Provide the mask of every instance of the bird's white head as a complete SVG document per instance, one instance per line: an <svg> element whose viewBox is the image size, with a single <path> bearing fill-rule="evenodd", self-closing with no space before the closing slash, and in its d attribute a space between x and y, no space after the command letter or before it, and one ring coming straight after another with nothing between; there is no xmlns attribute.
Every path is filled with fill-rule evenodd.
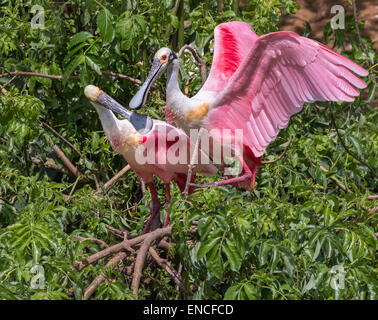
<svg viewBox="0 0 378 320"><path fill-rule="evenodd" d="M157 51L154 57L152 64L151 69L147 78L139 90L130 101L129 106L132 109L138 109L143 106L146 100L149 91L153 82L159 78L167 69L172 62L178 58L177 54L172 50L168 48L164 47Z"/></svg>

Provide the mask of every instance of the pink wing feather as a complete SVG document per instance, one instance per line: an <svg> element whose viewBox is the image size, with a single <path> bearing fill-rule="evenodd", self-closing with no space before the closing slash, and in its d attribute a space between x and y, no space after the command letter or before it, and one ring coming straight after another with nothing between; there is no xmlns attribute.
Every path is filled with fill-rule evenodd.
<svg viewBox="0 0 378 320"><path fill-rule="evenodd" d="M201 90L202 91L214 91L219 92L224 88L234 73L245 59L258 37L251 29L250 25L244 22L238 21L219 24L214 31L214 52L212 66L207 80Z"/></svg>
<svg viewBox="0 0 378 320"><path fill-rule="evenodd" d="M214 129L243 129L243 135L244 144L248 146L256 157L260 157L270 142L274 140L281 129L287 127L290 117L301 110L304 102L323 101L353 101L355 96L359 95L357 88L366 88L366 83L356 75L365 76L369 73L357 64L317 42L300 36L292 32L277 32L268 34L258 38L238 68L232 75L224 88L211 103L211 109L206 126L208 130ZM217 83L223 81L223 73L216 82L216 71L211 82ZM214 88L209 84L206 89L210 90Z"/></svg>

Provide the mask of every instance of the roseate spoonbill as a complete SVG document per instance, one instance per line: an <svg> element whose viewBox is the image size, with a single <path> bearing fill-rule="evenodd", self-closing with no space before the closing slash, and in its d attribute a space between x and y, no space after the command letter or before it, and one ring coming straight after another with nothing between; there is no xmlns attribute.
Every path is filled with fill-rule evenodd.
<svg viewBox="0 0 378 320"><path fill-rule="evenodd" d="M164 71L168 69L166 93L166 117L168 122L174 122L188 133L190 128L204 127L209 132L214 144L209 151L212 158L216 146L239 148L239 153L243 154L242 160L243 170L238 177L201 186L208 186L238 183L245 188L250 190L254 188L255 176L265 149L276 137L280 130L287 127L291 116L301 111L304 102L325 101L352 101L360 93L356 88L363 89L367 84L356 75L366 76L369 72L355 63L318 42L287 31L270 33L260 37L255 34L247 23L236 21L218 25L214 31L214 53L212 66L207 80L198 93L190 99L180 91L178 80L179 62L177 55L168 48L162 48L155 54L151 70L144 84L129 103L131 109L140 108L145 102L150 86ZM238 128L242 130L243 140L239 147L225 145L223 129L230 129L233 135ZM218 129L221 134L211 134L211 129Z"/></svg>
<svg viewBox="0 0 378 320"><path fill-rule="evenodd" d="M90 85L84 89L85 95L91 102L98 113L105 133L109 139L114 150L121 153L135 173L144 180L150 190L152 200L151 211L151 215L142 233L145 233L149 231L154 220L158 219L158 214L160 207L160 202L153 181L153 176L155 175L162 179L165 184L167 204L171 200L170 190L170 181L175 181L183 193L187 177L188 167L190 152L186 155L186 159L180 163L171 163L169 156L169 149L174 146L175 150L179 150L182 146L186 150L191 150L190 140L186 134L181 130L165 122L157 120L152 120L148 117L137 114L124 108L113 99L96 86ZM193 170L192 182L196 173L207 175L213 175L218 171L205 154L201 154L200 159L201 161ZM137 156L137 152L143 147L147 148L152 147L154 148L152 161L145 163L141 163ZM122 115L127 119L121 120L116 118L112 111ZM169 217L167 212L164 224L167 224ZM193 191L192 187L189 192Z"/></svg>

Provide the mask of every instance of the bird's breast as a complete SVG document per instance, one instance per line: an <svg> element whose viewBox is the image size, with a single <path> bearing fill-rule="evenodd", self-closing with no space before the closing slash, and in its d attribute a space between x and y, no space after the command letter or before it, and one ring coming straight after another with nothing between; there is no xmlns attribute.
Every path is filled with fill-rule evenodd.
<svg viewBox="0 0 378 320"><path fill-rule="evenodd" d="M119 147L119 152L123 154L128 153L130 153L128 152L134 150L141 144L142 140L141 138L142 136L142 135L138 133L127 136L124 140L123 140L121 145Z"/></svg>
<svg viewBox="0 0 378 320"><path fill-rule="evenodd" d="M204 119L207 115L209 111L209 103L205 102L192 108L186 112L184 117L187 122L196 122L204 120Z"/></svg>

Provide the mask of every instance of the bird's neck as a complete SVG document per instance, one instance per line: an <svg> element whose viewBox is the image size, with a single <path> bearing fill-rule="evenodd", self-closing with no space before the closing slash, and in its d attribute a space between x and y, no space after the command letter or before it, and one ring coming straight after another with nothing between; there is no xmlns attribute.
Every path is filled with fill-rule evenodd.
<svg viewBox="0 0 378 320"><path fill-rule="evenodd" d="M186 98L187 98L182 92L179 86L178 74L179 72L179 59L175 59L168 67L167 74L167 86L166 90L167 98L167 104L173 106L173 105L177 105L178 102L180 102Z"/></svg>
<svg viewBox="0 0 378 320"><path fill-rule="evenodd" d="M120 126L120 120L117 119L113 113L113 112L101 106L96 103L92 103L94 106L98 114L103 128L106 135L109 139L111 143L113 148L115 151L119 151L119 149L121 142L121 136L122 134Z"/></svg>

